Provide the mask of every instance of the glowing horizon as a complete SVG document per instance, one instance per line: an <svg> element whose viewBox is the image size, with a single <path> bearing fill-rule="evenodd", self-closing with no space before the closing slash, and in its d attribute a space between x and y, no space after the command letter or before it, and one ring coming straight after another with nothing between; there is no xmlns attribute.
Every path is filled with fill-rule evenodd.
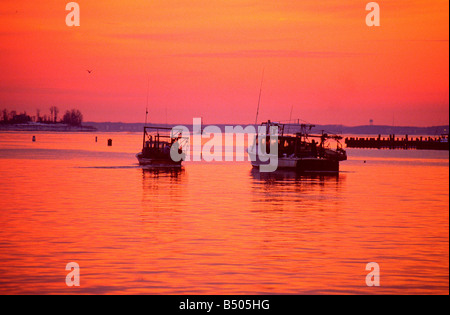
<svg viewBox="0 0 450 315"><path fill-rule="evenodd" d="M70 1L54 0L43 2L4 0L0 6L0 100L0 108L8 108L34 115L38 107L43 114L52 106L60 107L61 112L73 108L81 109L86 121L144 122L147 99L147 83L149 78L149 121L156 123L190 123L193 117L203 117L205 124L254 123L262 71L265 71L259 120L288 120L292 108L292 117L320 124L365 125L372 119L376 125L413 125L418 126L447 125L449 112L449 1L399 1L395 3L379 2L381 9L381 27L371 29L365 25L365 1L277 1L213 1L199 0L192 2L171 0L150 2L141 0L130 3L123 1L77 1L81 8L81 26L69 28L65 24L65 5Z"/></svg>

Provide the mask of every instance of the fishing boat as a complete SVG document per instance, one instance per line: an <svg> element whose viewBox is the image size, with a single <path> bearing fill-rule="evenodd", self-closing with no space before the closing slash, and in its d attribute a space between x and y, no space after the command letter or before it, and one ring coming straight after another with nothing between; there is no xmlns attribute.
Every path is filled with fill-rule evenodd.
<svg viewBox="0 0 450 315"><path fill-rule="evenodd" d="M256 135L254 144L247 151L253 167L275 163L275 169L288 169L297 171L303 173L339 173L339 162L347 159L347 155L340 142L341 136L323 132L320 134L311 134L310 132L315 125L298 123L294 124L285 124L269 121L261 124L265 129L267 133L260 140L261 135ZM276 156L270 152L270 131L273 127L278 127L278 151ZM259 150L259 144L266 146L265 150ZM331 143L336 143L336 148L331 148Z"/></svg>
<svg viewBox="0 0 450 315"><path fill-rule="evenodd" d="M145 126L143 134L143 144L142 151L135 155L140 165L144 166L159 167L182 167L182 162L185 158L185 153L183 153L183 145L188 145L188 140L182 137L181 130L175 130L171 128L152 126ZM177 150L182 159L174 161L171 156L171 150L173 149Z"/></svg>

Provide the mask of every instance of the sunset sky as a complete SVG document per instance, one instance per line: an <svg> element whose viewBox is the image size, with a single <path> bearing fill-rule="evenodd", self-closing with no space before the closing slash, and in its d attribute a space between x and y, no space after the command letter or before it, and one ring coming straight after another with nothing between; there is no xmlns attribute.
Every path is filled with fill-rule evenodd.
<svg viewBox="0 0 450 315"><path fill-rule="evenodd" d="M378 1L381 9L381 27L368 27L365 22L367 0L221 0L133 0L78 0L81 10L81 27L69 27L65 24L67 0L0 0L0 108L16 109L34 116L38 107L42 114L49 113L50 106L57 106L62 111L71 108L81 109L86 121L144 122L147 99L147 85L149 80L149 121L159 123L192 123L192 117L203 117L205 124L224 123L254 123L263 68L265 72L259 120L287 120L293 107L292 117L319 124L362 125L373 119L375 124L415 125L422 126L449 124L449 3L445 0L418 1L414 0Z"/></svg>

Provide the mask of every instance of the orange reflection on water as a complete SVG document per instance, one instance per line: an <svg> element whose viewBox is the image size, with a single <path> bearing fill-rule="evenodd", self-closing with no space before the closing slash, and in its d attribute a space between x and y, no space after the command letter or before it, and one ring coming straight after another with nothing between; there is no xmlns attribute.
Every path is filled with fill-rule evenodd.
<svg viewBox="0 0 450 315"><path fill-rule="evenodd" d="M338 176L302 176L288 172L265 174L252 170L248 163L187 163L182 170L143 170L137 166L132 151L139 135L115 134L116 151L110 152L105 143L89 144L86 151L61 149L61 139L43 134L38 137L47 144L21 150L20 139L9 146L4 145L4 136L0 134L1 184L0 211L0 293L50 293L165 294L188 293L196 294L285 293L355 293L364 294L387 293L448 293L448 185L448 154L406 152L349 150L350 161L342 163L342 173ZM66 263L76 261L81 267L81 288L69 288L65 285ZM381 288L367 287L365 283L365 265L373 261L379 263L381 270ZM92 141L92 136L71 134L65 136L64 143L80 143Z"/></svg>

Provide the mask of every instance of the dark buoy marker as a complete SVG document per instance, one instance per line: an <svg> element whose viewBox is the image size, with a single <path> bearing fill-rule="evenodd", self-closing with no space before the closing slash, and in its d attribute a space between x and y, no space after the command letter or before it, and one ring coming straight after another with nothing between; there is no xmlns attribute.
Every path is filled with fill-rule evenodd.
<svg viewBox="0 0 450 315"><path fill-rule="evenodd" d="M36 142L36 136L33 136L32 138L32 142Z"/></svg>
<svg viewBox="0 0 450 315"><path fill-rule="evenodd" d="M95 140L96 144L98 140L97 136L96 135Z"/></svg>
<svg viewBox="0 0 450 315"><path fill-rule="evenodd" d="M108 139L108 146L112 146L112 139Z"/></svg>

